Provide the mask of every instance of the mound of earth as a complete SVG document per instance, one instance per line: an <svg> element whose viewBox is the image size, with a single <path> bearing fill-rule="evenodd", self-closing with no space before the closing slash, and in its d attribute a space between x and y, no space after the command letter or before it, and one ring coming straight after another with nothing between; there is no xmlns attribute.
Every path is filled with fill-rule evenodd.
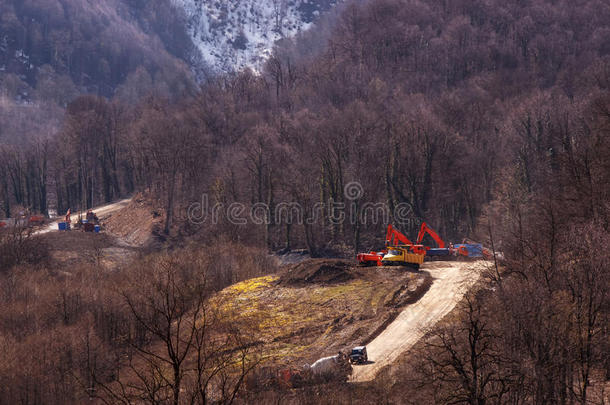
<svg viewBox="0 0 610 405"><path fill-rule="evenodd" d="M353 279L357 276L355 273L354 265L341 260L331 259L310 259L289 267L280 277L279 282L282 285L290 285L323 284L332 284L345 282Z"/></svg>

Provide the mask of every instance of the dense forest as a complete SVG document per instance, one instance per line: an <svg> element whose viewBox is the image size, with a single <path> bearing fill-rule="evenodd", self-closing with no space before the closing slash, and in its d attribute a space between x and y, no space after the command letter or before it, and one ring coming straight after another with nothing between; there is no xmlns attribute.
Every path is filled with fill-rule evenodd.
<svg viewBox="0 0 610 405"><path fill-rule="evenodd" d="M589 189L576 191L588 210L573 213L579 217L596 215L606 220L604 118L607 100L610 42L607 5L602 2L568 3L420 2L379 1L345 8L323 52L305 57L297 56L298 45L284 44L267 64L262 76L246 72L207 80L195 96L173 101L152 95L136 105L97 96L78 97L70 103L58 137L33 141L25 148L5 148L2 153L3 211L8 216L14 203L46 213L49 203L59 212L95 205L138 190L147 190L166 208L166 233L210 235L209 229L186 220L184 213L205 194L212 202L257 204L299 203L306 215L319 202L345 202L344 186L355 180L362 185L363 197L356 203L383 202L392 208L404 202L411 207L413 220L404 231L411 233L424 218L450 239L476 234L483 210L511 183L534 193L551 178L565 180L570 187L589 184ZM369 235L377 236L384 224L351 223L337 228L323 216L295 228L267 219L265 226L251 226L252 240L276 250L284 246L307 247L313 254L343 240L357 250ZM311 32L298 40L315 42L316 34ZM213 233L231 232L228 226Z"/></svg>
<svg viewBox="0 0 610 405"><path fill-rule="evenodd" d="M120 99L125 103L134 103L143 96L152 92L169 97L177 96L192 88L194 81L190 63L198 57L182 23L184 17L165 0L143 2L122 0L109 1L92 6L91 2L76 0L3 1L0 5L0 144L21 145L55 137L61 128L66 106L80 94L89 94Z"/></svg>
<svg viewBox="0 0 610 405"><path fill-rule="evenodd" d="M93 6L87 1L35 0L31 1L4 1L0 7L1 18L0 23L0 63L3 82L3 91L9 96L19 96L23 101L52 100L64 105L81 90L107 97L115 95L117 87L136 80L127 78L139 69L151 75L149 86L156 82L180 86L180 80L184 81L182 87L188 84L188 68L179 62L188 61L192 54L192 44L187 36L177 11L164 1L145 2L116 0Z"/></svg>
<svg viewBox="0 0 610 405"><path fill-rule="evenodd" d="M182 246L192 241L210 245L229 240L253 250L307 249L312 256L342 255L377 246L388 223L400 220L400 230L411 236L424 220L448 240L476 239L504 253L505 261L488 275L490 287L463 302L463 323L430 332L418 358L394 371L393 384L373 386L366 395L383 395L395 402L428 403L506 404L595 403L588 394L610 371L608 278L610 202L610 5L605 0L457 0L378 0L346 3L329 34L310 32L279 44L260 75L249 71L209 78L178 97L153 91L137 101L92 88L92 94L71 98L54 137L30 138L24 145L0 144L0 216L10 217L19 206L43 213L85 209L140 191L163 212L162 240ZM111 329L123 320L119 310L98 297L73 312L64 327L92 325L88 331L109 352L123 346ZM48 403L47 398L83 398L56 374L31 399L23 396L37 371L12 376L8 367L0 371L0 381L11 381L12 390L0 391L8 403ZM86 78L88 49L84 41L65 67L53 60L54 51L31 55L72 76ZM228 209L235 203L258 210L261 221L235 221ZM363 207L381 203L390 208L387 221L372 221ZM37 333L3 319L1 331L13 330L10 339L19 340ZM193 217L193 207L203 209L204 203L220 208L218 219ZM272 214L282 206L299 207L300 221L290 221ZM105 379L115 378L112 361L99 351L99 368ZM96 71L116 85L113 56L109 45L106 71ZM329 401L348 401L355 393L327 392ZM335 221L331 203L337 204L352 221ZM49 29L41 27L24 31L42 41ZM93 369L82 361L71 371L82 377ZM16 307L27 298L6 293L6 301ZM355 197L345 193L346 186L357 183L361 188ZM308 43L316 44L317 52L301 53ZM104 307L118 318L103 318ZM4 269L7 278L24 277Z"/></svg>

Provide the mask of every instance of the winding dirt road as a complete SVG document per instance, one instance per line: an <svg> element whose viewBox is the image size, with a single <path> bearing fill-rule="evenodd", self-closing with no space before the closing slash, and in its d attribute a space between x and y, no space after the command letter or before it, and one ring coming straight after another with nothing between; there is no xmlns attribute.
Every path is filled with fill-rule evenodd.
<svg viewBox="0 0 610 405"><path fill-rule="evenodd" d="M131 200L131 197L114 203L94 208L93 210L100 219L127 206ZM58 230L58 225L59 221L56 221L49 224L45 227L35 232L35 234L43 234L54 231ZM78 213L75 213L70 216L72 223L75 223L78 219ZM83 217L84 217L85 213L82 213Z"/></svg>
<svg viewBox="0 0 610 405"><path fill-rule="evenodd" d="M379 370L395 361L399 356L411 348L424 334L426 329L434 325L453 309L466 293L479 278L486 262L434 262L426 263L422 269L430 272L434 281L428 292L417 302L405 308L398 316L383 332L367 345L368 358L372 363L364 365L354 366L351 381L356 382L370 381L374 379Z"/></svg>

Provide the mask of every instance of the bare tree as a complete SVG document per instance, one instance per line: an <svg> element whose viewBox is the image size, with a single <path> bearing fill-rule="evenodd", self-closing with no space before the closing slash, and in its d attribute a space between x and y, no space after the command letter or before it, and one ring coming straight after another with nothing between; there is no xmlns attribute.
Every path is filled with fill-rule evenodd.
<svg viewBox="0 0 610 405"><path fill-rule="evenodd" d="M208 291L206 284L205 265L200 261L195 265L188 259L170 255L150 260L137 273L139 282L121 293L134 322L129 340L128 359L119 378L111 382L95 381L101 392L100 397L109 402L135 403L141 400L155 404L171 403L175 405L188 403L205 404L212 399L226 403L233 403L247 375L258 363L258 358L252 350L251 336L232 326L216 313L217 309L208 303Z"/></svg>
<svg viewBox="0 0 610 405"><path fill-rule="evenodd" d="M578 401L583 405L589 403L589 394L591 383L592 373L597 370L603 370L606 366L609 358L607 333L604 329L608 322L608 300L610 293L610 257L606 251L600 251L598 247L607 245L609 238L608 233L601 231L602 227L597 221L584 226L575 228L568 239L572 243L577 244L580 248L572 251L564 264L564 279L569 296L571 321L573 326L571 356L575 364L576 389L574 393Z"/></svg>
<svg viewBox="0 0 610 405"><path fill-rule="evenodd" d="M421 363L419 367L420 378L418 380L419 384L433 386L439 402L459 404L481 405L492 402L500 403L502 398L508 391L510 380L502 369L502 358L497 348L497 340L492 323L478 296L465 296L456 319L451 319L436 327L428 334L425 340Z"/></svg>

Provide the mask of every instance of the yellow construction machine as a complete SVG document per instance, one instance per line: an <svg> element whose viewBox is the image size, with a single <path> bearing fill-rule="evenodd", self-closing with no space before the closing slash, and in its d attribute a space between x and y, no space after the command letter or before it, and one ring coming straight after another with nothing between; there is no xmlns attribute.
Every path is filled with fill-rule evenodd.
<svg viewBox="0 0 610 405"><path fill-rule="evenodd" d="M411 267L418 270L420 266L424 261L425 254L415 253L411 252L411 246L403 245L405 246L394 246L388 247L388 253L383 257L382 261L382 265L393 266L406 266Z"/></svg>
<svg viewBox="0 0 610 405"><path fill-rule="evenodd" d="M407 266L419 270L420 265L424 262L425 252L423 245L417 245L412 242L404 235L390 225L388 227L386 238L386 246L387 252L383 257L381 261L382 265Z"/></svg>

